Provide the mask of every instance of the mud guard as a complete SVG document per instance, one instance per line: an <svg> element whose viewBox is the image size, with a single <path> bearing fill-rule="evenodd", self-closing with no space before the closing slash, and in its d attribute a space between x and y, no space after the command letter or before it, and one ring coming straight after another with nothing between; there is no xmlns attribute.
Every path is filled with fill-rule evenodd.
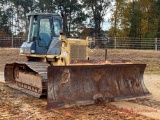
<svg viewBox="0 0 160 120"><path fill-rule="evenodd" d="M109 64L105 65L101 65L69 66L52 66L48 67L48 100L47 107L48 109L53 108L66 107L74 105L79 105L94 104L95 102L104 101L104 102L117 100L122 99L131 99L139 97L146 97L151 95L147 89L144 84L143 77L144 72L146 65L144 64Z"/></svg>

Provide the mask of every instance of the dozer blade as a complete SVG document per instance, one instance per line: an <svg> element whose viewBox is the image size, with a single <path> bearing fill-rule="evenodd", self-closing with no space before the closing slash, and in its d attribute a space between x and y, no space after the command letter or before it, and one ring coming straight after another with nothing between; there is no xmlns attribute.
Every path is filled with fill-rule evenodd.
<svg viewBox="0 0 160 120"><path fill-rule="evenodd" d="M47 108L50 109L50 108L69 107L75 105L79 105L94 104L94 103L103 101L104 102L113 101L121 99L132 99L140 97L144 97L151 96L151 95L144 85L143 76L146 65L144 64L106 64L104 65L87 65L79 66L81 65L69 66L57 66L52 67L52 66L48 67L48 99Z"/></svg>

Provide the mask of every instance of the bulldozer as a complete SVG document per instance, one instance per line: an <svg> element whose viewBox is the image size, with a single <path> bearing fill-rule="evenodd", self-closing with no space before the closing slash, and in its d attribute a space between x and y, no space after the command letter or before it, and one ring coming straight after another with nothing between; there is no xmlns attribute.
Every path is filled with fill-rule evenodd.
<svg viewBox="0 0 160 120"><path fill-rule="evenodd" d="M38 98L45 96L47 97L47 108L58 108L76 105L80 105L93 104L99 102L115 101L115 100L140 98L143 97L147 97L151 95L147 89L144 84L143 77L144 71L147 64L134 64L127 60L90 60L88 53L88 42L93 39L89 37L85 39L67 38L65 34L64 36L62 31L63 25L61 16L55 13L28 13L29 26L28 39L21 45L20 50L20 55L27 57L27 61L8 63L5 66L4 71L4 75L6 84L10 87L21 91Z"/></svg>

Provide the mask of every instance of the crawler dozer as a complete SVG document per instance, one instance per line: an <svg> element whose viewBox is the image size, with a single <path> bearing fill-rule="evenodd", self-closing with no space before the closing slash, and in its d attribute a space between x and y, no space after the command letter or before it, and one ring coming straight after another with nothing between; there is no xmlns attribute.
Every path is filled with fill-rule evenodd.
<svg viewBox="0 0 160 120"><path fill-rule="evenodd" d="M125 60L112 60L108 61L104 60L89 60L88 53L88 42L92 39L88 37L85 39L78 39L68 38L59 31L62 31L62 21L61 17L57 14L43 13L28 13L29 24L30 22L28 37L27 41L22 44L20 48L20 55L28 57L28 61L10 63L6 63L4 73L5 81L8 86L26 93L36 97L47 96L47 108L56 108L69 106L76 105L81 105L92 104L98 102L112 101L120 99L131 99L133 98L150 96L151 95L144 85L143 76L146 64L134 64L129 61Z"/></svg>

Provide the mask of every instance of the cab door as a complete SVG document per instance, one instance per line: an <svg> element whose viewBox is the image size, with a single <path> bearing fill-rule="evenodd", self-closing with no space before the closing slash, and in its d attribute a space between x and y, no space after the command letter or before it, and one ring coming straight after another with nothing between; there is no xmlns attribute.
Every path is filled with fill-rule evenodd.
<svg viewBox="0 0 160 120"><path fill-rule="evenodd" d="M37 23L39 23L38 27L39 25L38 31L39 29L38 34L38 38L36 48L36 53L39 54L46 54L48 50L51 40L51 24L50 20L51 21L49 17L41 17L37 20L40 21Z"/></svg>

